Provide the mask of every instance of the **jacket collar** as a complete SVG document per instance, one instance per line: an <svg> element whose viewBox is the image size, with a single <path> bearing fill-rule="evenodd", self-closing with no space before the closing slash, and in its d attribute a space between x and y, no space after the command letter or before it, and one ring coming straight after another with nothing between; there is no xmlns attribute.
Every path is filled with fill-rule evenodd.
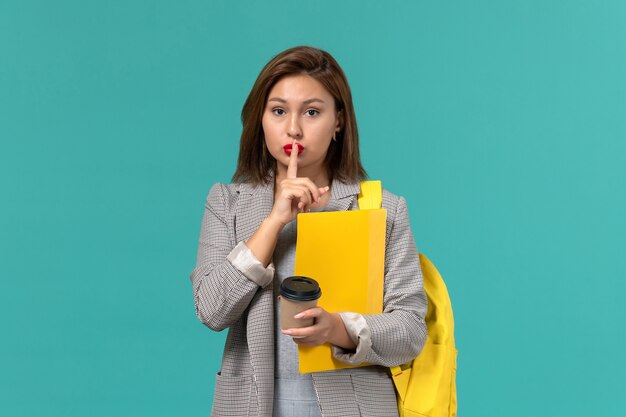
<svg viewBox="0 0 626 417"><path fill-rule="evenodd" d="M260 184L256 185L248 183L240 183L237 191L241 194L252 195L258 195L270 193L273 193L274 187L273 175L271 179L267 184Z"/></svg>
<svg viewBox="0 0 626 417"><path fill-rule="evenodd" d="M360 187L359 183L347 183L333 179L331 187L331 195L330 200L325 209L327 211L342 211L347 210L354 206L356 198L360 191Z"/></svg>

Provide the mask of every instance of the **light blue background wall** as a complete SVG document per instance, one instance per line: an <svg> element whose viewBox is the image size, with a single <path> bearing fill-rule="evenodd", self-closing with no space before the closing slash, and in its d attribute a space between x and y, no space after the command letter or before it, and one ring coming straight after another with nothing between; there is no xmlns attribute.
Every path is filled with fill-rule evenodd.
<svg viewBox="0 0 626 417"><path fill-rule="evenodd" d="M240 108L259 70L273 54L296 44L312 44L329 50L343 65L352 86L361 129L363 160L372 178L381 178L388 188L407 197L417 245L436 262L447 281L455 308L459 357L458 385L461 416L620 416L626 407L625 333L624 329L626 173L626 3L617 0L600 2L573 0L393 2L59 1L6 0L0 3L0 308L2 331L0 347L0 413L4 416L208 416L224 335L208 331L195 318L188 274L193 267L203 203L211 184L229 179L236 161Z"/></svg>

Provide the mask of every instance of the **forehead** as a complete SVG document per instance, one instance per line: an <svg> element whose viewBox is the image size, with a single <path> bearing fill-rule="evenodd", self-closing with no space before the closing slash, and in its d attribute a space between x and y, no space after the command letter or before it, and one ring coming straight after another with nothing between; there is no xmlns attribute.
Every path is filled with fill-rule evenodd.
<svg viewBox="0 0 626 417"><path fill-rule="evenodd" d="M332 102L332 96L321 83L312 77L307 75L295 75L285 77L279 80L270 91L268 96L268 100L275 98L280 98L287 101L294 101L294 102L307 100L311 98L317 98L325 101Z"/></svg>

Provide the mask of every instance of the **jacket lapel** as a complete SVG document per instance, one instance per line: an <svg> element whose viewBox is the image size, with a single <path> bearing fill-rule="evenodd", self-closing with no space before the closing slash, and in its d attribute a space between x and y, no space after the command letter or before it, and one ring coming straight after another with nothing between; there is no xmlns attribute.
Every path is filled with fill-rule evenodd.
<svg viewBox="0 0 626 417"><path fill-rule="evenodd" d="M337 180L333 180L331 190L331 198L326 209L328 211L341 211L357 209L358 207L356 198L360 190L360 185L357 183L345 183Z"/></svg>

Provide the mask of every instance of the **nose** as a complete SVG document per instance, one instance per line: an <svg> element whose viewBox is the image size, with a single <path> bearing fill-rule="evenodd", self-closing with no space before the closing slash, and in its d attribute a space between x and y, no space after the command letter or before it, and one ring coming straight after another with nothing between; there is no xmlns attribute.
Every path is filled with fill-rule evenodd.
<svg viewBox="0 0 626 417"><path fill-rule="evenodd" d="M293 138L299 138L302 136L302 132L297 115L293 114L289 121L288 130L288 135Z"/></svg>

